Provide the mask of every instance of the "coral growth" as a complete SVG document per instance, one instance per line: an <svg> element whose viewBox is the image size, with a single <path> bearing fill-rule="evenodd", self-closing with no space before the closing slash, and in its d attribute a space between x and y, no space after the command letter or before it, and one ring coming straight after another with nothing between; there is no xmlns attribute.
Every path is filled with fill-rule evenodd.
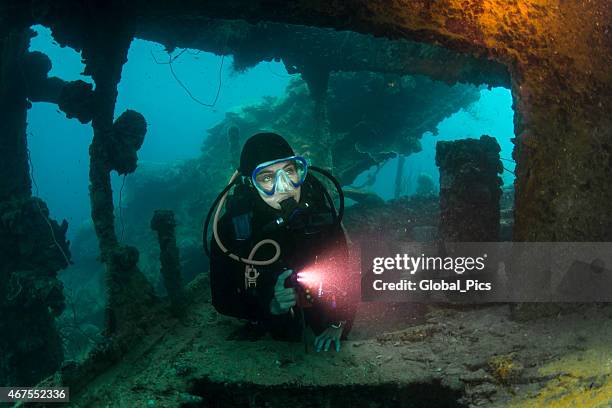
<svg viewBox="0 0 612 408"><path fill-rule="evenodd" d="M135 172L137 165L137 152L142 145L147 129L146 119L138 112L131 110L127 110L117 118L113 124L112 131L108 145L108 161L111 169L117 171L119 175Z"/></svg>
<svg viewBox="0 0 612 408"><path fill-rule="evenodd" d="M47 207L40 199L34 198L16 199L0 203L0 317L0 350L0 385L6 386L16 384L33 385L41 379L58 369L64 357L61 340L55 326L55 319L65 308L63 286L57 275L58 271L67 267L70 254L65 236L67 225L65 221L61 225L50 219Z"/></svg>
<svg viewBox="0 0 612 408"><path fill-rule="evenodd" d="M520 378L523 368L522 364L514 359L512 355L502 355L498 356L494 356L488 360L488 367L491 374L495 380L502 384L508 385L516 382Z"/></svg>

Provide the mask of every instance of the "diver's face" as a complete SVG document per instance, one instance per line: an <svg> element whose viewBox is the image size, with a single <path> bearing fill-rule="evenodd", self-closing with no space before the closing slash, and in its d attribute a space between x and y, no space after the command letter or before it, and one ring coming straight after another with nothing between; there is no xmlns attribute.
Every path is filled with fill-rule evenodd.
<svg viewBox="0 0 612 408"><path fill-rule="evenodd" d="M297 183L299 179L295 165L293 161L285 161L270 165L258 173L256 181L261 186L267 190L271 190L274 186L275 190L273 195L267 195L257 189L259 195L266 204L275 209L281 210L280 202L288 198L293 198L299 203L302 186L294 187L291 182Z"/></svg>

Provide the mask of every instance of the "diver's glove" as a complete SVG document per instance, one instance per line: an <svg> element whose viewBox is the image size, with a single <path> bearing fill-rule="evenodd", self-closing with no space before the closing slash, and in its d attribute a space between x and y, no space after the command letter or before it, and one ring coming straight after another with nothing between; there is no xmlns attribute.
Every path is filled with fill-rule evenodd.
<svg viewBox="0 0 612 408"><path fill-rule="evenodd" d="M293 273L293 270L289 269L278 276L274 290L274 296L270 304L270 312L274 315L278 315L286 313L296 304L296 294L294 288L286 288L284 284L286 279Z"/></svg>
<svg viewBox="0 0 612 408"><path fill-rule="evenodd" d="M336 325L332 325L315 338L314 346L316 351L318 352L324 349L324 351L328 351L332 343L335 343L335 348L338 353L340 351L341 343L341 337L343 332L343 328L344 322L339 323L341 324Z"/></svg>

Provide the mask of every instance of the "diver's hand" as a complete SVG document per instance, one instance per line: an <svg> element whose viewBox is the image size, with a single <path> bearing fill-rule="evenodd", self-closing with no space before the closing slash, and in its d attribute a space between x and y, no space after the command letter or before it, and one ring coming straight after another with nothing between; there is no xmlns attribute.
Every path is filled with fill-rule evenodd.
<svg viewBox="0 0 612 408"><path fill-rule="evenodd" d="M284 283L287 278L294 272L290 268L278 276L274 291L274 296L270 304L270 312L275 315L279 315L288 312L290 308L296 304L296 294L294 288L285 288Z"/></svg>
<svg viewBox="0 0 612 408"><path fill-rule="evenodd" d="M324 347L324 351L328 351L330 347L332 342L335 343L335 348L338 353L340 351L341 343L340 339L343 331L342 327L337 328L333 327L329 327L318 336L315 339L314 345L317 352L321 351Z"/></svg>

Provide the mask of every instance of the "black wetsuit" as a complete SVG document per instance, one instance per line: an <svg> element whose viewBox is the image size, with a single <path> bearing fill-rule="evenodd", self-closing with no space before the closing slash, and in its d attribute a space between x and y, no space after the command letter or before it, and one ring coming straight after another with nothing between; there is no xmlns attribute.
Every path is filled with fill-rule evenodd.
<svg viewBox="0 0 612 408"><path fill-rule="evenodd" d="M270 238L278 242L281 248L281 258L271 265L255 267L259 273L256 288L247 288L245 282L245 265L224 255L213 237L211 241L211 261L210 274L213 305L219 313L256 322L275 338L286 340L299 340L302 332L301 310L294 306L294 312L275 316L269 312L277 278L285 269L301 270L316 263L326 264L326 281L334 281L337 285L327 289L333 291L334 303L316 301L309 307L303 308L306 325L312 328L315 334L319 334L331 324L346 320L343 333L344 339L351 327L355 311L355 285L357 278L349 273L347 241L342 227L335 223L321 183L309 174L301 188L300 203L308 202L308 212L296 222L270 231L268 226L279 216L279 211L270 207L254 192L241 200L250 202L251 214L249 218L252 233L248 239L238 239L233 219L237 214L232 214L231 205L219 221L218 231L222 242L230 252L246 258L255 244L265 238ZM272 258L275 252L273 245L265 244L256 252L254 259L263 260Z"/></svg>

